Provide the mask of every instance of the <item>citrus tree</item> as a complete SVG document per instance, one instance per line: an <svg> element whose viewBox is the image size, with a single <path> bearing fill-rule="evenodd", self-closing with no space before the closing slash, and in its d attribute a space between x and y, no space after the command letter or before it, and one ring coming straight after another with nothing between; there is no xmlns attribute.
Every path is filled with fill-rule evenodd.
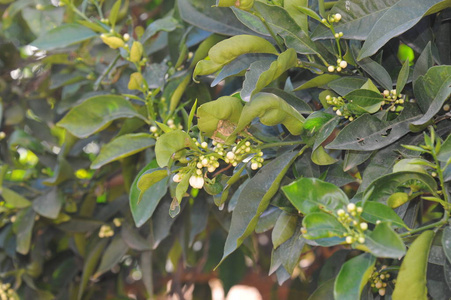
<svg viewBox="0 0 451 300"><path fill-rule="evenodd" d="M0 0L0 91L1 107L0 298L7 299L144 299L175 292L182 299L190 287L194 298L211 299L210 278L220 278L226 292L253 268L276 282L290 286L289 299L448 299L451 294L451 235L450 220L451 142L450 100L451 86L451 0L259 0L173 0L167 1L91 0ZM272 288L272 296L277 298L277 286Z"/></svg>

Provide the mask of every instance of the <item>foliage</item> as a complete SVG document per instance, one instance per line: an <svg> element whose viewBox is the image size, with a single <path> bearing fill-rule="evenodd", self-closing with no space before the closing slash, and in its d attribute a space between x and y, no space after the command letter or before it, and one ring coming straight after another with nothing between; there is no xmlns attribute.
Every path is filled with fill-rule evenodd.
<svg viewBox="0 0 451 300"><path fill-rule="evenodd" d="M220 277L226 291L241 280L246 271L245 258L277 277L279 285L288 280L295 291L298 283L310 299L448 299L451 294L451 230L450 226L451 136L450 106L451 80L450 0L341 0L337 1L307 0L173 0L169 1L75 0L48 1L34 0L1 0L0 48L1 152L0 185L0 295L9 299L125 299L132 293L139 299L169 292L182 295L194 284L194 296L205 300L212 296L208 284L180 277L184 273ZM273 243L266 245L261 237L269 237ZM164 283L173 282L168 292Z"/></svg>

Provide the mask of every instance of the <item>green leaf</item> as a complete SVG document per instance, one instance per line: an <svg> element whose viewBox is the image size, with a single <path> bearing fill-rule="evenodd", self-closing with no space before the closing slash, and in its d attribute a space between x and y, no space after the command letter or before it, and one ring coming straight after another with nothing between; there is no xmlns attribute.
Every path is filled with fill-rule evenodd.
<svg viewBox="0 0 451 300"><path fill-rule="evenodd" d="M380 177L374 181L369 185L365 191L365 194L372 190L370 200L377 201L385 204L386 199L393 194L398 191L398 187L403 186L411 186L415 189L421 189L431 193L435 195L437 190L437 184L434 178L428 174L415 172L405 171L390 174Z"/></svg>
<svg viewBox="0 0 451 300"><path fill-rule="evenodd" d="M81 300L83 298L83 294L87 286L88 282L96 267L105 247L107 246L108 239L100 239L91 250L88 255L84 263L81 281L79 286L77 300Z"/></svg>
<svg viewBox="0 0 451 300"><path fill-rule="evenodd" d="M295 229L297 224L297 216L287 213L283 211L278 218L276 222L271 235L273 244L273 248L276 248L289 239L295 233Z"/></svg>
<svg viewBox="0 0 451 300"><path fill-rule="evenodd" d="M197 111L198 125L199 130L205 133L209 137L215 136L225 140L234 130L240 118L243 107L241 100L235 97L227 96L223 96L214 101L207 102L199 107Z"/></svg>
<svg viewBox="0 0 451 300"><path fill-rule="evenodd" d="M291 165L299 154L297 151L289 151L279 156L259 170L256 175L249 180L249 182L240 194L237 204L233 212L228 236L225 244L223 257L221 262L230 254L242 244L245 238L251 234L255 227L261 214L268 206L271 199L277 192L281 181Z"/></svg>
<svg viewBox="0 0 451 300"><path fill-rule="evenodd" d="M419 99L423 103L431 101L425 114L419 119L411 123L414 125L422 125L426 123L431 119L441 110L444 103L448 99L451 94L451 66L447 66L444 68L437 67L435 68L431 68L424 77L420 77L415 86L415 94ZM437 79L437 77L440 77L440 81L433 84L429 85L431 79ZM436 73L433 75L430 73ZM423 108L426 105L422 105Z"/></svg>
<svg viewBox="0 0 451 300"><path fill-rule="evenodd" d="M278 52L270 42L260 37L252 35L237 35L222 41L211 47L208 53L209 60L202 60L197 63L193 73L194 80L199 75L207 75L215 72L241 55L249 53L261 53L278 54Z"/></svg>
<svg viewBox="0 0 451 300"><path fill-rule="evenodd" d="M31 41L30 45L36 47L41 50L53 50L59 48L63 48L68 46L74 44L84 41L98 35L93 31L80 24L65 24L57 27L42 35L32 42Z"/></svg>
<svg viewBox="0 0 451 300"><path fill-rule="evenodd" d="M173 154L177 152L186 148L197 148L189 135L185 132L181 130L175 130L164 134L159 137L156 143L155 148L155 152L157 161L159 166L162 167L168 166Z"/></svg>
<svg viewBox="0 0 451 300"><path fill-rule="evenodd" d="M395 119L391 121L382 121L373 115L365 114L358 118L343 129L340 132L333 142L327 145L325 149L355 150L370 151L379 149L391 144L410 132L409 125L411 122L419 118L418 113L415 107L406 105L402 113Z"/></svg>
<svg viewBox="0 0 451 300"><path fill-rule="evenodd" d="M46 193L33 200L33 209L39 214L44 217L52 219L56 219L60 212L62 206L63 200L61 195L56 187L52 188Z"/></svg>
<svg viewBox="0 0 451 300"><path fill-rule="evenodd" d="M127 252L129 248L123 239L121 235L116 235L108 246L102 255L99 267L93 276L94 279L98 278L99 276L113 268L117 264L120 262L123 257Z"/></svg>
<svg viewBox="0 0 451 300"><path fill-rule="evenodd" d="M375 61L369 58L365 58L358 61L358 65L383 87L388 90L392 90L392 80L389 74L385 68L381 65Z"/></svg>
<svg viewBox="0 0 451 300"><path fill-rule="evenodd" d="M100 95L88 99L79 105L71 109L57 124L71 132L74 135L80 138L85 138L105 128L114 120L121 118L129 118L136 117L144 119L133 107L131 103L120 96L112 95Z"/></svg>
<svg viewBox="0 0 451 300"><path fill-rule="evenodd" d="M306 14L301 12L298 8L299 7L303 8L308 6L308 0L284 0L283 5L285 9L296 23L297 23L304 33L308 34L309 30L308 22L308 18Z"/></svg>
<svg viewBox="0 0 451 300"><path fill-rule="evenodd" d="M408 201L409 201L409 197L407 193L401 192L396 192L398 193L393 193L387 200L387 205L391 208L396 208L402 205Z"/></svg>
<svg viewBox="0 0 451 300"><path fill-rule="evenodd" d="M282 190L294 207L304 214L308 214L314 212L318 212L322 210L333 212L341 208L344 208L349 202L348 198L344 192L333 184L314 178L300 178L292 183L283 187Z"/></svg>
<svg viewBox="0 0 451 300"><path fill-rule="evenodd" d="M293 273L301 258L301 254L303 250L306 241L300 234L301 222L298 222L298 226L295 229L294 233L287 241L282 244L276 249L280 252L282 265L290 275Z"/></svg>
<svg viewBox="0 0 451 300"><path fill-rule="evenodd" d="M379 221L388 221L397 227L403 227L409 229L404 222L393 210L393 209L383 203L371 201L366 201L363 206L363 211L361 217L366 221L375 224Z"/></svg>
<svg viewBox="0 0 451 300"><path fill-rule="evenodd" d="M377 52L380 48L392 38L403 33L418 23L431 7L441 2L447 2L442 0L424 0L414 5L413 6L411 0L401 0L395 4L388 10L383 15L373 26L364 43L358 57L358 60L372 55Z"/></svg>
<svg viewBox="0 0 451 300"><path fill-rule="evenodd" d="M277 60L272 62L269 67L265 60L262 66L260 62L251 63L250 69L246 73L245 81L243 83L243 88L240 93L241 97L244 101L248 102L252 96L259 92L273 81L279 77L289 69L295 66L297 62L297 56L295 51L290 48L278 56Z"/></svg>
<svg viewBox="0 0 451 300"><path fill-rule="evenodd" d="M364 287L367 283L373 270L376 260L374 256L368 253L364 253L349 260L343 265L335 281L334 290L334 299L358 300L360 299L361 293Z"/></svg>
<svg viewBox="0 0 451 300"><path fill-rule="evenodd" d="M293 90L294 91L296 91L310 88L327 86L328 83L338 79L342 77L338 75L328 74L323 74L318 76L317 76L309 80Z"/></svg>
<svg viewBox="0 0 451 300"><path fill-rule="evenodd" d="M358 77L342 77L340 78L332 81L327 84L329 88L330 88L340 95L343 96L353 91L361 88L367 81L367 79Z"/></svg>
<svg viewBox="0 0 451 300"><path fill-rule="evenodd" d="M302 224L306 231L303 235L306 239L314 239L312 240L321 239L335 237L342 237L348 230L339 222L335 216L322 212L313 212L305 216L302 222Z"/></svg>
<svg viewBox="0 0 451 300"><path fill-rule="evenodd" d="M442 239L441 238L442 246L443 250L449 262L451 263L451 228L450 226L446 226L443 230Z"/></svg>
<svg viewBox="0 0 451 300"><path fill-rule="evenodd" d="M342 15L342 19L338 23L334 24L334 28L335 32L343 32L343 39L360 40L365 40L375 24L384 14L392 6L400 0L380 0L376 1L372 0L339 0L328 13L330 15L338 13ZM333 35L327 27L320 25L314 31L312 36L313 40L330 38L333 38Z"/></svg>
<svg viewBox="0 0 451 300"><path fill-rule="evenodd" d="M428 230L430 231L425 231L417 237L410 247L401 265L392 297L393 300L416 299L427 300L426 272L429 253L435 232Z"/></svg>
<svg viewBox="0 0 451 300"><path fill-rule="evenodd" d="M267 87L262 90L262 92L266 92L269 93L274 94L285 100L285 101L299 112L303 114L310 114L312 111L311 107L303 100L299 98L292 93L276 88Z"/></svg>
<svg viewBox="0 0 451 300"><path fill-rule="evenodd" d="M285 41L288 48L294 48L298 53L305 54L317 54L318 50L315 44L311 40L309 36L304 32L285 9L279 6L270 5L260 2L255 2L254 7L265 20L274 33L280 35ZM233 8L234 13L241 22L254 31L263 35L270 35L267 28L265 26L257 16L249 12Z"/></svg>
<svg viewBox="0 0 451 300"><path fill-rule="evenodd" d="M160 201L166 193L167 189L167 180L162 180L148 188L142 195L137 185L140 177L144 172L151 172L159 170L156 161L150 163L139 172L132 184L129 195L130 207L134 221L137 227L142 226L153 214L156 208ZM141 197L141 201L139 201L140 195Z"/></svg>
<svg viewBox="0 0 451 300"><path fill-rule="evenodd" d="M13 225L13 230L16 234L16 251L22 255L26 255L29 253L31 245L31 241L36 214L31 207L18 211L17 215L16 220Z"/></svg>
<svg viewBox="0 0 451 300"><path fill-rule="evenodd" d="M398 75L397 82L396 90L398 94L402 92L407 81L409 76L410 67L409 62L410 64L409 59L406 59Z"/></svg>
<svg viewBox="0 0 451 300"><path fill-rule="evenodd" d="M440 150L437 155L438 160L443 162L447 162L451 156L451 134L450 134L443 143L440 148Z"/></svg>
<svg viewBox="0 0 451 300"><path fill-rule="evenodd" d="M109 163L132 155L136 153L140 152L149 147L153 146L155 142L151 135L144 133L133 133L120 136L114 139L110 142L102 147L99 154L93 162L92 161L91 168L94 169L98 169L104 165Z"/></svg>
<svg viewBox="0 0 451 300"><path fill-rule="evenodd" d="M355 90L344 96L348 101L347 108L355 114L371 113L371 114L375 113L380 110L380 108L384 99L380 93L369 90L359 89L360 90Z"/></svg>
<svg viewBox="0 0 451 300"><path fill-rule="evenodd" d="M164 169L163 170L159 169L156 170L154 169L146 171L141 175L140 174L138 181L137 186L140 191L141 191L138 199L138 203L140 202L145 193L150 187L164 179L168 177L168 171Z"/></svg>
<svg viewBox="0 0 451 300"><path fill-rule="evenodd" d="M13 208L25 208L31 205L32 203L27 199L21 195L17 193L12 190L2 186L1 191L1 195L8 206L12 207Z"/></svg>
<svg viewBox="0 0 451 300"><path fill-rule="evenodd" d="M412 77L413 86L415 87L417 79L421 76L424 76L433 65L434 63L432 55L431 44L431 42L428 42L428 43L418 58L415 64Z"/></svg>
<svg viewBox="0 0 451 300"><path fill-rule="evenodd" d="M398 259L402 257L406 252L406 248L402 240L399 236L391 227L390 222L381 222L375 227L374 231L365 236L365 242L363 246L367 248L370 253L377 257L382 257ZM356 248L361 249L358 245Z"/></svg>
<svg viewBox="0 0 451 300"><path fill-rule="evenodd" d="M311 158L314 163L320 166L329 165L336 163L338 160L327 153L323 146L318 146L320 147L315 148L312 152Z"/></svg>
<svg viewBox="0 0 451 300"><path fill-rule="evenodd" d="M110 11L109 18L110 24L111 22L111 28L114 28L116 24L117 18L121 5L122 0L117 0L113 6L112 7Z"/></svg>
<svg viewBox="0 0 451 300"><path fill-rule="evenodd" d="M323 283L313 292L308 299L309 300L334 300L334 288L335 278L331 278Z"/></svg>
<svg viewBox="0 0 451 300"><path fill-rule="evenodd" d="M314 11L308 8L308 7L307 7L300 6L296 7L299 11L308 16L309 16L314 19L320 22L321 22L322 18Z"/></svg>

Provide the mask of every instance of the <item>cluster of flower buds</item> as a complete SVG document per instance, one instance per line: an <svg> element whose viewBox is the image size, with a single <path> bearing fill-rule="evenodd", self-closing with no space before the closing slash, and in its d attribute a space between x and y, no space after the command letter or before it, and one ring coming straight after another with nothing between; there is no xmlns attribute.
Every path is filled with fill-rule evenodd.
<svg viewBox="0 0 451 300"><path fill-rule="evenodd" d="M174 130L179 129L183 129L183 127L179 122L178 124L172 119L168 119L170 120L167 120L166 124L170 129ZM153 125L149 129L150 133L152 134L154 138L158 138L161 134L162 132L158 127Z"/></svg>
<svg viewBox="0 0 451 300"><path fill-rule="evenodd" d="M384 100L383 105L385 105L387 109L394 112L396 111L400 111L403 109L403 105L405 101L405 95L401 94L398 94L396 90L384 90L382 94L384 96Z"/></svg>
<svg viewBox="0 0 451 300"><path fill-rule="evenodd" d="M340 72L344 69L347 68L348 64L345 60L341 59L337 59L337 64L336 66L330 65L328 67L328 71L332 73L333 72ZM340 32L339 34L337 33L336 35L340 35L338 36L340 37L344 34Z"/></svg>
<svg viewBox="0 0 451 300"><path fill-rule="evenodd" d="M99 231L98 236L101 238L106 238L110 237L114 235L114 230L110 227L112 226L106 225L102 225Z"/></svg>
<svg viewBox="0 0 451 300"><path fill-rule="evenodd" d="M372 288L379 293L380 296L384 296L386 292L386 288L390 279L391 275L385 270L386 271L383 270L387 268L387 266L383 265L379 271L378 271L376 267L373 268L373 272L369 280L370 283ZM395 280L393 280L393 283L395 283Z"/></svg>
<svg viewBox="0 0 451 300"><path fill-rule="evenodd" d="M353 203L348 203L346 210L342 209L337 210L338 221L344 225L345 227L349 229L344 235L347 244L352 244L356 242L363 244L365 241L364 233L362 233L368 229L368 223L360 221L360 216L363 210L363 207L358 207Z"/></svg>
<svg viewBox="0 0 451 300"><path fill-rule="evenodd" d="M190 176L189 181L190 186L198 189L202 188L206 181L210 180L206 174L215 172L220 165L220 160L224 161L225 163L235 167L246 159L250 157L250 166L252 170L256 170L262 167L263 160L263 152L256 147L255 147L248 141L241 141L234 145L229 146L213 140L211 149L206 141L199 143L194 137L193 140L203 153L201 155L197 155L187 160L188 166L181 168L173 177L173 181L177 183L181 182L186 175Z"/></svg>
<svg viewBox="0 0 451 300"><path fill-rule="evenodd" d="M328 95L325 97L327 104L331 105L338 116L343 117L349 120L349 121L353 121L354 117L351 112L347 109L345 101L346 100L342 97L335 97Z"/></svg>
<svg viewBox="0 0 451 300"><path fill-rule="evenodd" d="M12 290L11 284L7 283L0 283L0 299L3 300L12 300L19 299L17 295L14 290L13 288Z"/></svg>
<svg viewBox="0 0 451 300"><path fill-rule="evenodd" d="M336 23L340 21L342 17L342 15L338 13L330 15L329 15L327 20L323 18L321 21L323 24L328 25L330 23Z"/></svg>

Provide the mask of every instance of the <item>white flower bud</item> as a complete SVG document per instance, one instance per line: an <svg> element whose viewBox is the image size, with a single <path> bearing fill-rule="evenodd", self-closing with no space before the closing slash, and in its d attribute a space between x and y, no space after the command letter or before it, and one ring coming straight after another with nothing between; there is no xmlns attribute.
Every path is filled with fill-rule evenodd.
<svg viewBox="0 0 451 300"><path fill-rule="evenodd" d="M217 169L213 166L209 166L208 168L208 172L212 173L213 172Z"/></svg>
<svg viewBox="0 0 451 300"><path fill-rule="evenodd" d="M203 187L204 183L204 179L202 177L193 175L193 176L190 177L189 182L189 183L193 188L200 189Z"/></svg>
<svg viewBox="0 0 451 300"><path fill-rule="evenodd" d="M359 237L358 240L359 243L362 244L365 242L365 238L363 237Z"/></svg>
<svg viewBox="0 0 451 300"><path fill-rule="evenodd" d="M174 124L174 120L173 119L169 119L167 122L167 126L168 124L169 126Z"/></svg>
<svg viewBox="0 0 451 300"><path fill-rule="evenodd" d="M201 162L203 166L208 166L209 162L209 160L205 158L204 159L203 158Z"/></svg>
<svg viewBox="0 0 451 300"><path fill-rule="evenodd" d="M202 170L198 169L196 171L197 176L198 175L202 175L203 174Z"/></svg>
<svg viewBox="0 0 451 300"><path fill-rule="evenodd" d="M335 33L334 37L337 38L341 37L340 36L339 33Z"/></svg>
<svg viewBox="0 0 451 300"><path fill-rule="evenodd" d="M334 72L335 68L335 67L331 65L329 66L328 67L328 71L330 72Z"/></svg>
<svg viewBox="0 0 451 300"><path fill-rule="evenodd" d="M126 41L126 42L130 39L130 35L127 33L126 32L123 36L124 41Z"/></svg>
<svg viewBox="0 0 451 300"><path fill-rule="evenodd" d="M357 211L358 213L362 213L363 212L363 208L359 206L358 208L357 206Z"/></svg>
<svg viewBox="0 0 451 300"><path fill-rule="evenodd" d="M176 173L173 177L173 181L177 183L181 182L182 178L182 176L178 173Z"/></svg>
<svg viewBox="0 0 451 300"><path fill-rule="evenodd" d="M158 128L155 126L151 126L150 128L150 132L154 133L157 132Z"/></svg>
<svg viewBox="0 0 451 300"><path fill-rule="evenodd" d="M197 168L200 169L203 167L202 163L200 162L199 161L196 165Z"/></svg>
<svg viewBox="0 0 451 300"><path fill-rule="evenodd" d="M388 97L390 94L391 93L387 90L384 90L383 93L384 96Z"/></svg>
<svg viewBox="0 0 451 300"><path fill-rule="evenodd" d="M338 67L336 68L337 72L341 72L342 68L340 67Z"/></svg>
<svg viewBox="0 0 451 300"><path fill-rule="evenodd" d="M202 148L205 149L209 146L208 145L206 142L202 142L201 145Z"/></svg>
<svg viewBox="0 0 451 300"><path fill-rule="evenodd" d="M335 14L334 18L336 22L339 22L340 21L342 17L341 14L337 13L338 14Z"/></svg>
<svg viewBox="0 0 451 300"><path fill-rule="evenodd" d="M338 116L342 116L342 112L338 109L337 109L336 113Z"/></svg>
<svg viewBox="0 0 451 300"><path fill-rule="evenodd" d="M346 239L346 243L348 244L352 244L354 242L354 238L351 236L347 236Z"/></svg>
<svg viewBox="0 0 451 300"><path fill-rule="evenodd" d="M338 217L339 216L341 216L345 215L345 211L343 209L339 209L337 212Z"/></svg>
<svg viewBox="0 0 451 300"><path fill-rule="evenodd" d="M229 151L230 152L227 152L226 156L229 160L233 160L235 158L235 154L234 153Z"/></svg>
<svg viewBox="0 0 451 300"><path fill-rule="evenodd" d="M251 164L251 169L253 170L257 170L258 168L258 163L255 163L255 162Z"/></svg>
<svg viewBox="0 0 451 300"><path fill-rule="evenodd" d="M344 60L342 60L339 64L339 66L343 69L345 69L347 67L348 63Z"/></svg>
<svg viewBox="0 0 451 300"><path fill-rule="evenodd" d="M360 223L360 228L363 230L367 230L368 228L368 224L364 222Z"/></svg>
<svg viewBox="0 0 451 300"><path fill-rule="evenodd" d="M349 203L347 206L348 213L349 212L355 211L356 207L357 206L353 203Z"/></svg>

